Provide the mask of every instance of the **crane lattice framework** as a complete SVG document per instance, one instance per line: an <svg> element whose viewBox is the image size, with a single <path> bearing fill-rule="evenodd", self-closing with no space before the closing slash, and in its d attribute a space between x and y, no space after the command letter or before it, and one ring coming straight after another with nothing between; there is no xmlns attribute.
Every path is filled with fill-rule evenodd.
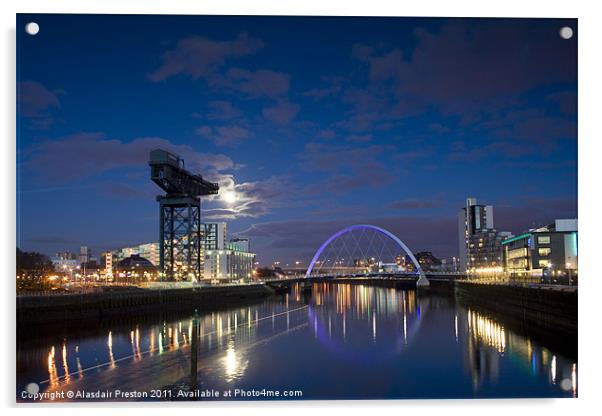
<svg viewBox="0 0 602 416"><path fill-rule="evenodd" d="M151 179L165 191L165 195L157 196L157 200L160 204L160 267L162 279L169 280L199 280L202 276L201 237L201 196L217 194L219 190L219 184L205 181L201 176L190 173L184 167L184 160L176 155L161 149L157 149L150 152Z"/></svg>

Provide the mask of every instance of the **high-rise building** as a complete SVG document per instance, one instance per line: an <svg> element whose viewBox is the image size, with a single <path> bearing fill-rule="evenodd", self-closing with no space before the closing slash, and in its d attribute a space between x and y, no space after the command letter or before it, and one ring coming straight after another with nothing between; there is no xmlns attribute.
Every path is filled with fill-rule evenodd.
<svg viewBox="0 0 602 416"><path fill-rule="evenodd" d="M89 247L85 246L81 246L80 249L79 259L80 263L87 263L91 260L92 254L91 250Z"/></svg>
<svg viewBox="0 0 602 416"><path fill-rule="evenodd" d="M201 238L201 250L222 250L226 247L227 229L227 224L223 222L217 223L203 223L201 227L203 234Z"/></svg>
<svg viewBox="0 0 602 416"><path fill-rule="evenodd" d="M460 270L465 273L470 267L470 239L475 233L494 228L493 221L493 206L489 205L478 205L476 198L470 197L466 199L466 205L458 213L458 227L459 249L459 254Z"/></svg>
<svg viewBox="0 0 602 416"><path fill-rule="evenodd" d="M478 271L483 269L502 268L502 261L501 242L505 239L511 237L512 233L498 231L494 228L493 205L488 205L478 204L476 198L470 197L466 199L466 204L458 213L459 268L461 272L473 271Z"/></svg>

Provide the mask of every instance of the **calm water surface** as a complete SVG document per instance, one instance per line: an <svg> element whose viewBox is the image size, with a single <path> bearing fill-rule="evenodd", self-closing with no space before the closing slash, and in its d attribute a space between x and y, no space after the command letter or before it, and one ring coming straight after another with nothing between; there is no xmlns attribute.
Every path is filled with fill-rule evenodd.
<svg viewBox="0 0 602 416"><path fill-rule="evenodd" d="M452 298L433 296L418 296L416 291L347 284L314 284L312 296L304 296L296 288L287 296L270 298L262 303L199 315L198 381L200 390L283 390L302 391L302 399L530 397L575 397L577 393L577 359L557 352L547 344L516 333L495 317L456 304ZM109 324L78 334L41 335L35 330L19 335L17 350L17 398L28 383L38 383L41 391L98 390L148 391L189 382L191 341L193 330L192 314L184 319L126 324Z"/></svg>

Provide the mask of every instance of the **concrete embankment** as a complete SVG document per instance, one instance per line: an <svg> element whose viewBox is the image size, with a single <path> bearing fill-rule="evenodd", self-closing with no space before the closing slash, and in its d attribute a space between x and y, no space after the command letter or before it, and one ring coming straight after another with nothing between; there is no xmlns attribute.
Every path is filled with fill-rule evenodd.
<svg viewBox="0 0 602 416"><path fill-rule="evenodd" d="M430 288L426 291L429 296L436 295L450 297L458 304L464 307L487 315L515 333L524 335L547 346L563 353L570 357L577 357L577 319L578 313L577 302L578 296L576 288L542 287L526 287L515 285L489 284L461 281L430 279Z"/></svg>
<svg viewBox="0 0 602 416"><path fill-rule="evenodd" d="M96 321L126 315L134 316L158 310L197 308L204 310L230 304L237 304L273 294L273 290L261 284L255 285L225 286L211 286L191 288L165 289L140 289L134 288L105 291L97 293L53 295L49 296L17 296L17 326L71 322L71 323Z"/></svg>
<svg viewBox="0 0 602 416"><path fill-rule="evenodd" d="M496 284L482 284L463 281L457 281L453 283L456 301L468 307L484 309L509 318L529 330L548 330L572 336L577 334L578 302L577 290L566 289Z"/></svg>

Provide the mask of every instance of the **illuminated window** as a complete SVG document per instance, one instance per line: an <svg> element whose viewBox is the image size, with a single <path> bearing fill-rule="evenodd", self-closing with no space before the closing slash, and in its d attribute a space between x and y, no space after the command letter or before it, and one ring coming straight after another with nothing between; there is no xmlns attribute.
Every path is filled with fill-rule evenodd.
<svg viewBox="0 0 602 416"><path fill-rule="evenodd" d="M515 259L510 261L508 265L509 269L522 269L527 268L528 264L526 258L521 258L519 259Z"/></svg>
<svg viewBox="0 0 602 416"><path fill-rule="evenodd" d="M522 257L526 257L528 253L526 248L519 248L517 249L516 249L508 251L508 259L513 259Z"/></svg>
<svg viewBox="0 0 602 416"><path fill-rule="evenodd" d="M538 236L538 244L550 244L550 236Z"/></svg>
<svg viewBox="0 0 602 416"><path fill-rule="evenodd" d="M551 251L551 248L547 247L543 248L539 248L538 251L539 256L546 256L550 255Z"/></svg>
<svg viewBox="0 0 602 416"><path fill-rule="evenodd" d="M548 260L539 260L539 267L543 268L548 266L550 263L550 261Z"/></svg>

